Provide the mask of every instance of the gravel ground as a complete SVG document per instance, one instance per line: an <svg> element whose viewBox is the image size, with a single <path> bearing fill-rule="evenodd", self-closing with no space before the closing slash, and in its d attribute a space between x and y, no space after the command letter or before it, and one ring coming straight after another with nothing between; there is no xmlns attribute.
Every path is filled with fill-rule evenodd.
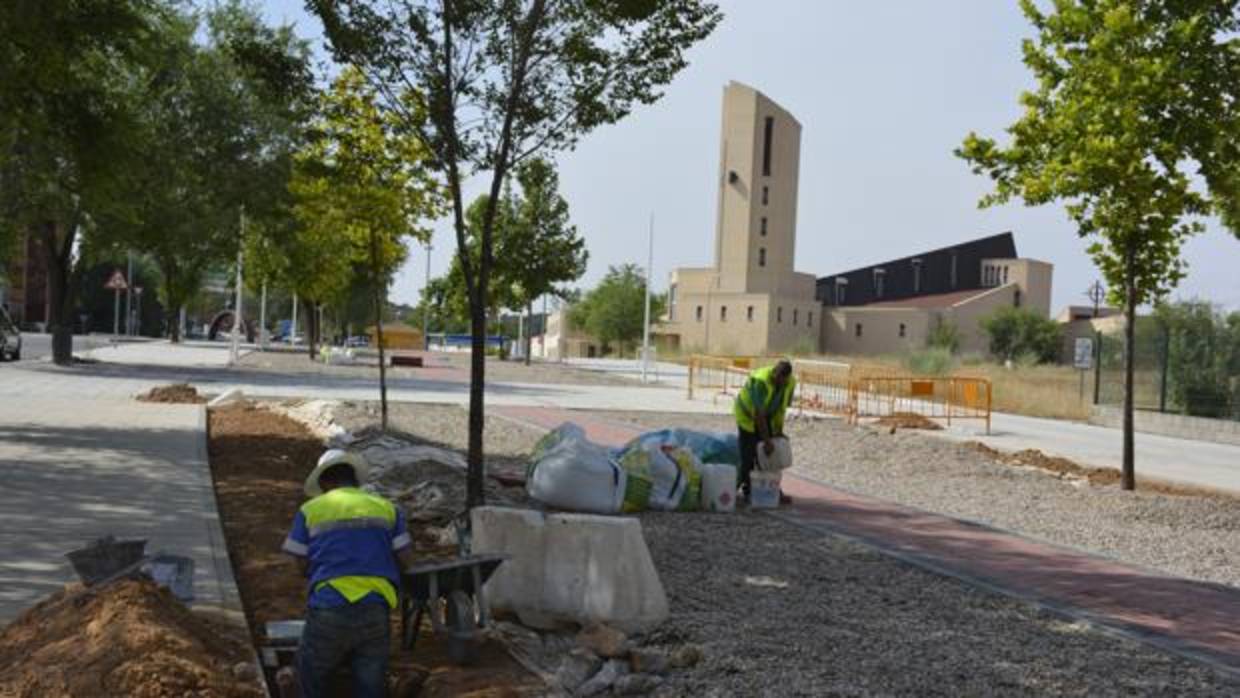
<svg viewBox="0 0 1240 698"><path fill-rule="evenodd" d="M868 427L853 427L836 420L792 420L787 431L794 445L796 472L837 487L952 516L969 519L1183 577L1240 586L1240 506L1234 498L1194 496L1174 496L1152 492L1124 492L1114 486L1074 485L1041 472L999 464L970 447L909 430L890 431ZM606 417L644 428L684 427L721 430L736 428L728 416L673 414L606 413Z"/></svg>
<svg viewBox="0 0 1240 698"><path fill-rule="evenodd" d="M1095 696L1126 695L1240 696L1240 683L1199 665L1125 639L1119 639L1023 603L973 588L886 557L860 544L804 530L766 516L744 513L729 515L650 513L641 516L646 539L670 599L673 616L648 642L670 648L690 643L702 645L706 659L696 667L670 676L657 696L936 695L946 696L1037 695ZM392 405L392 426L420 440L460 450L466 445L466 411L455 406ZM541 432L497 418L490 418L485 437L489 462L521 463ZM374 411L364 404L347 404L337 411L337 420L350 431L375 423ZM649 425L710 426L691 416L637 416ZM813 429L842 426L828 422L813 425Z"/></svg>
<svg viewBox="0 0 1240 698"><path fill-rule="evenodd" d="M909 566L842 539L818 535L757 514L718 515L663 513L642 515L645 536L669 596L673 615L651 640L670 646L693 642L704 647L706 660L690 671L671 675L660 695L697 696L744 695L748 696L895 695L942 696L1040 695L1087 696L1175 695L1232 696L1240 694L1240 684L1205 667L1002 597Z"/></svg>
<svg viewBox="0 0 1240 698"><path fill-rule="evenodd" d="M487 381L543 384L620 385L640 388L645 385L633 379L618 375L582 369L567 364L534 362L529 367L519 362L487 359L486 373ZM354 365L329 365L310 361L306 352L293 352L282 349L277 351L252 352L242 357L239 366L242 370L263 371L278 371L284 373L308 373L355 377L364 376L378 378L377 356L364 355L359 357ZM427 368L417 369L398 367L389 369L389 377L400 379L444 379L445 368L455 374L447 378L468 381L468 376L457 371L469 371L469 355L464 353L433 352L425 356Z"/></svg>

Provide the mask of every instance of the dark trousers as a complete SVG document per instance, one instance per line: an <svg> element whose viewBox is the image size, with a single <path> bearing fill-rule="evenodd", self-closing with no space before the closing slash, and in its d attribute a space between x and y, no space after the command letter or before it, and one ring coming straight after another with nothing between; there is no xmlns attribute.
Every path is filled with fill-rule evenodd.
<svg viewBox="0 0 1240 698"><path fill-rule="evenodd" d="M738 475L738 492L748 493L750 488L750 474L757 464L757 450L761 442L761 438L757 433L738 428L738 436L740 455L740 467Z"/></svg>
<svg viewBox="0 0 1240 698"><path fill-rule="evenodd" d="M387 695L386 676L390 650L390 629L387 604L361 603L328 609L309 609L297 657L297 672L303 698L319 698L326 696L330 679L335 670L348 660L352 675L352 697L357 698L382 698Z"/></svg>

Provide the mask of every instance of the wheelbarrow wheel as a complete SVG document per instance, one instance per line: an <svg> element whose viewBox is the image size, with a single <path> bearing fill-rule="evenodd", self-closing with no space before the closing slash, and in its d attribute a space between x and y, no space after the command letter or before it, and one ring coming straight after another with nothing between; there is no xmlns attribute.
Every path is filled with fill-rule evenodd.
<svg viewBox="0 0 1240 698"><path fill-rule="evenodd" d="M457 590L448 595L445 614L447 637L447 648L449 659L459 665L467 665L477 662L479 653L479 641L477 629L477 618L472 597L463 591Z"/></svg>

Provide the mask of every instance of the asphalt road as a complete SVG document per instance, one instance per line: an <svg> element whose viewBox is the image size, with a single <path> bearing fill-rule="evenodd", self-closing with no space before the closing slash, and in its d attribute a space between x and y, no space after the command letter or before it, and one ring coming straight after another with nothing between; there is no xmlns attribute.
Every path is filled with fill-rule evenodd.
<svg viewBox="0 0 1240 698"><path fill-rule="evenodd" d="M22 360L24 361L40 359L51 354L51 334L30 333L22 332ZM74 351L83 351L106 345L110 342L108 337L81 335L74 335Z"/></svg>

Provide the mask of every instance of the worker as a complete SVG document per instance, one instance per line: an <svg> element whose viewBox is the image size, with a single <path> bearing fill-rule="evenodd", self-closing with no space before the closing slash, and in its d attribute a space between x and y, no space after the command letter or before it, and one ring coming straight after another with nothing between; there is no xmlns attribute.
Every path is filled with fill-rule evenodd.
<svg viewBox="0 0 1240 698"><path fill-rule="evenodd" d="M396 607L400 570L413 565L412 541L403 514L390 501L359 489L369 469L362 455L333 448L324 453L306 480L303 491L312 498L300 507L282 549L300 560L309 585L306 621L297 654L297 677L303 698L326 696L329 679L336 668L348 660L352 673L353 697L376 698L386 695L386 676L390 650L389 610Z"/></svg>
<svg viewBox="0 0 1240 698"><path fill-rule="evenodd" d="M748 498L750 487L750 473L755 468L759 443L769 457L774 451L773 438L782 436L786 411L791 402L795 389L795 378L792 374L792 364L786 360L781 360L774 365L753 370L734 400L733 411L737 423L741 461L738 486L744 497ZM791 500L781 493L780 503L787 503Z"/></svg>

